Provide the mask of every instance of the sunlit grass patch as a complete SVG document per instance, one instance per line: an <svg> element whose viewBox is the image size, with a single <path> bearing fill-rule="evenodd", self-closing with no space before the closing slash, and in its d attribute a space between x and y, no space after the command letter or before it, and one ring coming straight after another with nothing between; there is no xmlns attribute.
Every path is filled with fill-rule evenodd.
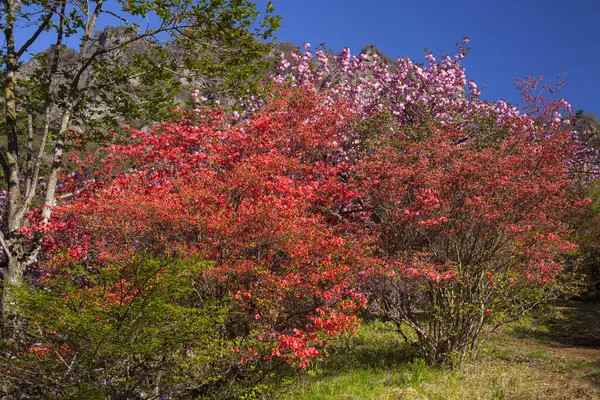
<svg viewBox="0 0 600 400"><path fill-rule="evenodd" d="M502 399L527 400L548 399L553 400L600 399L600 359L587 357L588 353L579 354L579 348L567 347L549 339L558 328L552 324L563 318L572 325L576 325L581 329L571 334L582 337L586 334L582 330L596 328L572 321L580 316L569 309L566 318L564 310L554 309L545 314L546 318L527 318L499 332L483 345L477 359L454 369L443 369L429 367L419 358L411 345L406 343L395 330L395 326L377 321L365 322L355 336L339 340L332 348L331 357L316 363L310 371L284 380L268 398L321 400L388 399Z"/></svg>

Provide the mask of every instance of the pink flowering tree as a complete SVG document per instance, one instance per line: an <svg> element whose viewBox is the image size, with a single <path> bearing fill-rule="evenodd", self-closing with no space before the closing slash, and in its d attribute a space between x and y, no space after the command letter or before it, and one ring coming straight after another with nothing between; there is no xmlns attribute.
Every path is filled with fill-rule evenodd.
<svg viewBox="0 0 600 400"><path fill-rule="evenodd" d="M340 136L338 160L354 166L347 178L361 196L361 200L347 206L345 216L366 251L372 255L372 262L362 272L363 291L371 294L372 308L401 327L407 325L416 333L421 354L432 364L460 361L474 354L482 338L499 324L515 319L528 309L565 291L563 282L564 255L577 247L569 241L568 217L584 204L571 195L568 167L575 150L569 123L570 105L564 100L545 97L549 88L533 78L520 82L526 104L522 111L504 101L493 102L483 101L476 83L468 79L460 62L468 52L466 39L458 45L458 55L438 59L427 53L425 65L401 58L388 65L375 54L351 55L348 49L333 57L321 51L311 52L308 43L301 54L283 55L275 82L294 87L316 87L325 93L324 104L343 99L359 120Z"/></svg>
<svg viewBox="0 0 600 400"><path fill-rule="evenodd" d="M458 54L437 59L430 53L425 54L426 64L417 63L409 58L400 58L392 63L387 63L375 53L364 53L354 57L347 47L338 55L332 56L321 50L310 52L310 44L304 45L304 52L280 56L280 66L272 79L275 83L293 86L310 86L318 88L327 94L325 102L343 99L362 121L384 117L391 122L385 126L388 131L399 137L410 137L416 134L411 128L434 123L439 126L451 124L466 127L484 119L490 119L497 123L511 118L519 114L518 109L501 100L495 103L480 100L481 92L474 81L468 79L460 63L469 50L466 46L470 41L466 38L457 44ZM344 160L354 160L365 148L365 144L372 139L373 130L349 129L340 139L341 154Z"/></svg>

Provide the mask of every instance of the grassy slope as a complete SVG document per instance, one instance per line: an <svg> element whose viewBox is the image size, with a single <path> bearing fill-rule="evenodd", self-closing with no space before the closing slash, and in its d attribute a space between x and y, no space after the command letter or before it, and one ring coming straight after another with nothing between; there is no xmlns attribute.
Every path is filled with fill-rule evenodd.
<svg viewBox="0 0 600 400"><path fill-rule="evenodd" d="M313 370L283 379L269 395L263 398L321 400L385 399L600 399L600 304L572 304L567 306L553 308L543 313L543 317L530 318L512 326L497 334L484 346L478 359L455 370L438 370L427 367L412 355L412 351L390 327L380 322L366 323L355 337L336 343L334 355L316 365Z"/></svg>

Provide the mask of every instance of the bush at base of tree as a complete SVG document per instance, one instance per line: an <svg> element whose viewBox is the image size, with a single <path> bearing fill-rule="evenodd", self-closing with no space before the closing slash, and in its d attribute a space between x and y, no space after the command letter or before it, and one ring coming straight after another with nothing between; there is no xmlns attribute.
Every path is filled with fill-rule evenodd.
<svg viewBox="0 0 600 400"><path fill-rule="evenodd" d="M222 334L225 321L232 316L228 299L217 300L205 275L213 264L193 259L156 259L138 256L126 264L105 266L99 268L85 267L75 264L67 256L54 266L53 273L43 277L43 288L24 289L20 295L22 315L21 322L23 333L20 343L5 343L4 350L13 353L0 368L5 381L4 394L21 398L54 398L117 399L167 398L210 393L235 375L240 360L229 351L236 345Z"/></svg>
<svg viewBox="0 0 600 400"><path fill-rule="evenodd" d="M569 220L581 210L583 203L571 190L569 176L580 166L590 163L590 153L573 147L572 109L566 100L557 98L555 94L564 82L552 88L532 76L516 81L526 105L520 110L503 101L490 102L480 99L481 91L473 81L468 79L460 62L468 52L468 38L463 39L455 56L436 58L427 51L424 65L402 57L392 64L372 52L353 57L347 47L337 57L319 50L312 54L309 45L290 58L282 57L276 81L299 87L318 87L324 97L331 101L343 99L358 116L358 122L342 136L340 159L353 165L349 181L361 198L348 209L358 239L363 241L362 251L373 256L370 267L361 272L363 292L368 292L380 307L380 312L399 323L407 323L416 331L423 356L432 364L459 361L474 353L487 328L518 317L523 311L570 289L571 279L564 271L564 256L576 247L569 242Z"/></svg>

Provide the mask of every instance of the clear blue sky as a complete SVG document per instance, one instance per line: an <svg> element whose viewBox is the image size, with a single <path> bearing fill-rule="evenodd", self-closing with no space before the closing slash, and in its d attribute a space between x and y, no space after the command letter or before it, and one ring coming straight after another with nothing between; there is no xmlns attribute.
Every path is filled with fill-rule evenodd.
<svg viewBox="0 0 600 400"><path fill-rule="evenodd" d="M561 95L574 105L575 109L582 109L600 116L600 0L498 0L309 0L272 0L277 13L282 16L282 27L276 34L280 41L288 41L298 44L309 41L313 46L323 42L328 47L338 51L347 46L358 53L364 45L373 43L389 57L408 56L419 61L423 60L423 49L427 47L437 56L454 53L454 44L467 35L470 39L471 51L463 63L469 78L474 79L483 90L483 98L490 100L504 99L514 103L520 103L520 96L514 85L516 78L528 75L543 75L545 79L556 82L558 73L567 72L566 83ZM261 8L268 2L262 0L257 2Z"/></svg>

